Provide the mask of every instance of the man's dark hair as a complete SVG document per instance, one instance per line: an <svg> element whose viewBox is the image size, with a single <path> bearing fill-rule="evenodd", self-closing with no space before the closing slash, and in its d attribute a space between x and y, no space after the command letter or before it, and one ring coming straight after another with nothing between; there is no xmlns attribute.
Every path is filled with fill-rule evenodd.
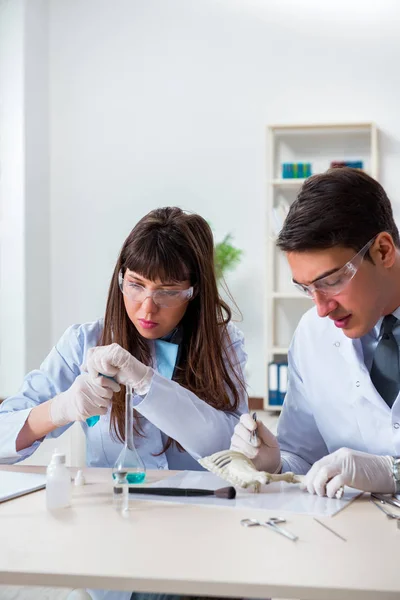
<svg viewBox="0 0 400 600"><path fill-rule="evenodd" d="M358 251L371 239L381 232L385 231L392 235L395 246L400 247L399 232L394 220L390 201L382 186L370 176L360 170L345 167L331 169L324 173L312 176L306 180L290 209L277 241L277 247L286 252L297 252L330 248L336 246L348 247Z"/></svg>

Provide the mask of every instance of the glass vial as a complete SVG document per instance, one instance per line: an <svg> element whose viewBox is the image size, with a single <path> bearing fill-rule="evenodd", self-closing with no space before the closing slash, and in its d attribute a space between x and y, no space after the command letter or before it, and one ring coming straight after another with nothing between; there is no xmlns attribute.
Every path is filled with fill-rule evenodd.
<svg viewBox="0 0 400 600"><path fill-rule="evenodd" d="M112 471L114 482L114 505L118 508L126 508L128 503L129 485L132 484L144 483L146 472L145 466L136 449L134 444L133 431L133 400L132 387L128 382L126 386L125 403L125 443L115 463Z"/></svg>

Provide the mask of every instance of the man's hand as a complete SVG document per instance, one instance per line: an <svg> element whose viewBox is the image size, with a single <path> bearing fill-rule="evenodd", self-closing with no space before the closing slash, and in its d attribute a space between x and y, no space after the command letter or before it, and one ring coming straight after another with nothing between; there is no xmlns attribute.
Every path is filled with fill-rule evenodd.
<svg viewBox="0 0 400 600"><path fill-rule="evenodd" d="M262 422L253 420L250 414L243 414L240 419L239 423L235 426L234 433L231 440L231 449L238 451L251 459L257 469L271 473L276 473L281 471L281 461L279 444L276 438ZM253 443L251 433L256 430L257 436Z"/></svg>
<svg viewBox="0 0 400 600"><path fill-rule="evenodd" d="M342 448L316 461L307 474L303 486L310 493L331 498L335 497L337 491L344 485L367 492L395 493L395 484L392 472L392 460L390 456L380 456L357 451L346 448Z"/></svg>

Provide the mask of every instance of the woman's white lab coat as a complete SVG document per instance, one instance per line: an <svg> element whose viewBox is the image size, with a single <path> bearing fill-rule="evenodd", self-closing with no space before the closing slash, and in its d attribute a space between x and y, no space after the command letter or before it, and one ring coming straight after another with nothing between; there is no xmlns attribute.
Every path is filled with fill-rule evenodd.
<svg viewBox="0 0 400 600"><path fill-rule="evenodd" d="M400 401L398 396L391 410L374 387L364 361L361 339L350 339L328 318L319 318L314 307L303 316L293 338L289 354L289 378L288 389L278 426L278 438L282 450L284 471L291 470L300 473L306 473L312 464L323 456L343 447L380 455L400 455Z"/></svg>
<svg viewBox="0 0 400 600"><path fill-rule="evenodd" d="M248 412L246 391L238 387L241 403L235 412L225 412L214 409L194 394L156 372L149 391L145 397L135 397L135 409L142 417L140 421L144 437L135 438L137 449L147 469L176 469L202 470L196 459L229 447L234 427L243 412ZM102 332L103 321L71 326L64 334L38 370L33 371L25 377L21 390L16 395L5 400L0 406L0 464L14 464L33 454L41 442L37 441L29 448L16 452L16 439L32 408L68 389L81 371L80 367L85 361L87 350L96 345ZM101 417L97 424L90 428L85 422L81 424L87 440L87 466L113 467L123 445L110 436L110 414ZM245 352L243 334L230 322L225 340L225 347L238 375L242 378L247 357ZM96 600L129 600L131 593L97 591L91 593ZM186 451L180 452L174 443L166 452L161 452L169 435L176 440ZM59 437L69 426L56 429L46 437Z"/></svg>

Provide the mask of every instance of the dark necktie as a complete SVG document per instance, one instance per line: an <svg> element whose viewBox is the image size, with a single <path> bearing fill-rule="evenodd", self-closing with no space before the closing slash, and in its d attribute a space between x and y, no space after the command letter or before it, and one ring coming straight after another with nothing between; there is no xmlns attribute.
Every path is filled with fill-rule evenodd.
<svg viewBox="0 0 400 600"><path fill-rule="evenodd" d="M383 320L381 331L381 337L375 351L370 375L373 383L376 389L390 408L392 406L398 394L400 387L399 354L399 350L398 345L393 334L393 330L399 320L392 315L387 315Z"/></svg>

